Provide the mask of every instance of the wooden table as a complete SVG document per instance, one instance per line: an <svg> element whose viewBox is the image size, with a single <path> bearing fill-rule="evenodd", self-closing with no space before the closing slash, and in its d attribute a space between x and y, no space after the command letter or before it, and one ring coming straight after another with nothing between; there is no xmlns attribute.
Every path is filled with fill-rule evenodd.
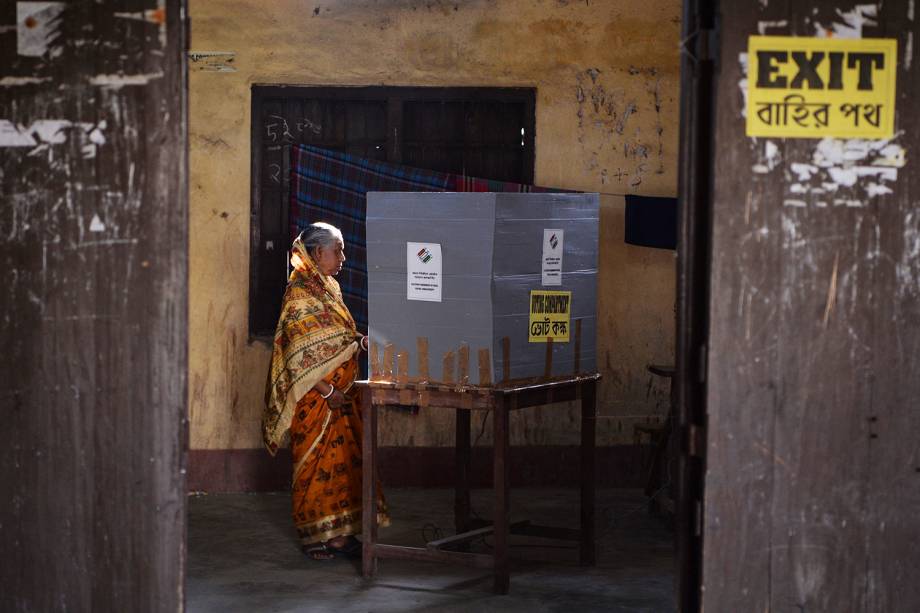
<svg viewBox="0 0 920 613"><path fill-rule="evenodd" d="M508 550L509 533L575 541L579 543L579 560L582 565L595 565L595 448L596 384L601 375L589 374L543 382L482 388L374 381L357 381L364 409L363 451L363 575L368 579L376 573L378 558L394 558L452 563L493 570L494 576L494 592L501 594L508 593L510 580ZM377 407L381 405L403 405L456 410L456 430L455 535L430 542L424 548L382 544L377 541ZM509 418L512 411L558 402L581 400L580 525L578 529L535 525L527 521L510 524L509 500ZM492 525L476 527L471 523L470 488L470 429L472 411L492 411L494 442L493 482L495 505ZM484 554L447 550L446 546L463 544L490 533L494 535L493 554Z"/></svg>

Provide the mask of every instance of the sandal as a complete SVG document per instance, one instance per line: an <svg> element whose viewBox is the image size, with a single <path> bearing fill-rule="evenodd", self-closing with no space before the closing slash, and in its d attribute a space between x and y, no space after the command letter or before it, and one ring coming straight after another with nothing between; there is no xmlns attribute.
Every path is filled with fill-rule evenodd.
<svg viewBox="0 0 920 613"><path fill-rule="evenodd" d="M347 535L345 544L339 547L332 546L327 543L325 547L327 551L331 552L335 555L342 555L349 559L357 559L362 557L363 549L362 543L352 535Z"/></svg>
<svg viewBox="0 0 920 613"><path fill-rule="evenodd" d="M338 555L339 551L337 548L330 547L324 543L320 543L309 546L302 547L302 552L313 560L316 561L329 561L334 559Z"/></svg>

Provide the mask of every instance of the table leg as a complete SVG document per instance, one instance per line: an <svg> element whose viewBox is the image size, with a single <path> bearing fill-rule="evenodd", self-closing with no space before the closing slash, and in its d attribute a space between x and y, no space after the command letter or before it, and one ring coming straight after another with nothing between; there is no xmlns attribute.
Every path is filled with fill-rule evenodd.
<svg viewBox="0 0 920 613"><path fill-rule="evenodd" d="M505 395L500 402L496 402L493 413L494 458L493 465L493 483L495 500L494 519L494 592L500 594L507 594L510 586L510 568L508 556L509 513L509 472L508 468L510 395Z"/></svg>
<svg viewBox="0 0 920 613"><path fill-rule="evenodd" d="M372 402L372 391L368 388L362 388L362 404L364 417L362 443L362 495L363 502L362 521L362 538L363 542L362 557L362 570L364 578L371 578L376 572L376 557L374 549L377 538L377 499L376 482L377 414L377 408Z"/></svg>
<svg viewBox="0 0 920 613"><path fill-rule="evenodd" d="M593 381L581 384L581 428L580 507L580 547L579 556L581 565L593 567L596 563L595 508L595 496L596 492L595 473L596 454L595 449L596 407L596 382Z"/></svg>
<svg viewBox="0 0 920 613"><path fill-rule="evenodd" d="M470 496L471 442L471 410L456 409L456 428L455 451L456 470L455 493L455 529L458 534L470 530L471 501Z"/></svg>

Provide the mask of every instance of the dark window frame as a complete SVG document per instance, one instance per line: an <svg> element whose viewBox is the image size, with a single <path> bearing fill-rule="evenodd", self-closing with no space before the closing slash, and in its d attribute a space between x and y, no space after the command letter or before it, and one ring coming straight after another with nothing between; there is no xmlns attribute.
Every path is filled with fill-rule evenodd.
<svg viewBox="0 0 920 613"><path fill-rule="evenodd" d="M403 131L403 108L406 103L421 102L453 102L524 103L524 129L520 183L533 184L535 157L536 89L519 87L408 87L386 86L298 86L253 84L251 90L251 166L250 271L248 321L249 340L271 342L273 331L259 329L253 306L267 290L263 286L261 275L262 216L263 212L262 193L263 151L266 144L262 138L267 136L262 118L265 104L278 100L288 101L309 100L348 102L386 102L385 162L401 164L404 156ZM281 143L282 164L281 175L281 193L289 192L290 156L290 143ZM282 232L287 228L289 197L282 197L281 224ZM286 251L287 244L274 247Z"/></svg>

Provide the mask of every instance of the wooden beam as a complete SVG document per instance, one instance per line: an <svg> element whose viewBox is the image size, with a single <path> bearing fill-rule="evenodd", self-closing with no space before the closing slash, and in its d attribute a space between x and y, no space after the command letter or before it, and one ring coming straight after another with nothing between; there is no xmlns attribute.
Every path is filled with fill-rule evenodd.
<svg viewBox="0 0 920 613"><path fill-rule="evenodd" d="M430 561L464 565L470 567L489 569L495 568L492 555L439 550L383 544L376 544L373 548L373 552L377 558L386 558L419 561Z"/></svg>

